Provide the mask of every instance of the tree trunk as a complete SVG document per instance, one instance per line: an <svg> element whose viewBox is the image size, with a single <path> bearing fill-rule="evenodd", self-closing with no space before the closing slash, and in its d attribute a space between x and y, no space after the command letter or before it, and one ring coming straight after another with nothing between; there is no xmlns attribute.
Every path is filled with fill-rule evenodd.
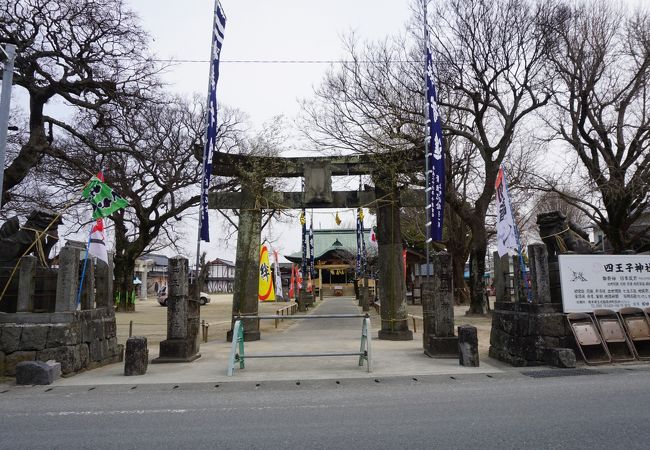
<svg viewBox="0 0 650 450"><path fill-rule="evenodd" d="M135 311L134 290L133 279L135 270L135 263L134 258L116 256L115 261L115 268L114 270L115 278L113 298L119 312Z"/></svg>
<svg viewBox="0 0 650 450"><path fill-rule="evenodd" d="M3 205L11 198L7 192L22 182L29 172L38 162L42 157L43 153L50 147L46 137L43 122L43 107L47 99L37 98L32 97L30 101L30 134L28 142L23 145L18 154L4 171L3 186L0 186L2 193Z"/></svg>
<svg viewBox="0 0 650 450"><path fill-rule="evenodd" d="M452 257L452 272L454 291L454 300L456 305L469 303L469 290L464 277L465 261L466 263L469 253L469 242L471 242L471 234L469 228L453 208L448 207L445 216L448 240L446 246L448 251Z"/></svg>
<svg viewBox="0 0 650 450"><path fill-rule="evenodd" d="M485 268L485 261L487 250L487 241L484 227L482 226L473 226L472 229L473 236L470 257L470 277L469 284L471 297L470 302L469 314L478 314L483 315L487 313L487 305L485 299L485 282L484 278Z"/></svg>
<svg viewBox="0 0 650 450"><path fill-rule="evenodd" d="M458 255L458 257L452 257L452 272L454 291L454 300L456 305L468 303L470 298L468 287L464 277L464 265L465 259Z"/></svg>
<svg viewBox="0 0 650 450"><path fill-rule="evenodd" d="M601 227L603 230L606 236L614 254L619 254L631 247L627 239L627 234L623 227L626 225L623 215L616 216L611 213L608 219L608 223L606 227Z"/></svg>
<svg viewBox="0 0 650 450"><path fill-rule="evenodd" d="M126 236L126 230L122 210L112 216L115 227L115 237L116 247L114 259L114 272L115 280L114 285L113 300L117 307L117 311L121 312L130 311L135 311L135 305L132 299L132 292L134 291L133 280L135 270L135 260L140 252L136 253Z"/></svg>

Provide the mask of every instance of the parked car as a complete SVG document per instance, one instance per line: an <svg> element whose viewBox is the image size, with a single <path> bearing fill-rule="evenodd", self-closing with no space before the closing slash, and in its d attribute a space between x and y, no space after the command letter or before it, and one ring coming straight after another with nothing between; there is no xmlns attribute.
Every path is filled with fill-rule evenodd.
<svg viewBox="0 0 650 450"><path fill-rule="evenodd" d="M166 307L167 305L168 295L166 287L163 287L158 293L158 297L157 299L160 305ZM200 292L199 302L201 306L210 303L210 299L209 294L204 292Z"/></svg>

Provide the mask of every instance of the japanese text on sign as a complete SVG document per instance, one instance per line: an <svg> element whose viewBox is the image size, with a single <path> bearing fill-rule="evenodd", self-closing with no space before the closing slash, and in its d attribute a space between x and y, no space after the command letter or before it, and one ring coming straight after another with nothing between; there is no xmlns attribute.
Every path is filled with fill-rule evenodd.
<svg viewBox="0 0 650 450"><path fill-rule="evenodd" d="M564 312L591 312L596 309L602 308L616 310L626 307L634 307L643 308L650 307L650 256L646 255L560 255L559 260L562 297Z"/></svg>

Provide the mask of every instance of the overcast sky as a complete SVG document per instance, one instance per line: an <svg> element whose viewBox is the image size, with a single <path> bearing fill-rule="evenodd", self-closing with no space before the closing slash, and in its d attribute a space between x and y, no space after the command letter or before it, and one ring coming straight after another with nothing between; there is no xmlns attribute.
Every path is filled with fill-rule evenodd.
<svg viewBox="0 0 650 450"><path fill-rule="evenodd" d="M361 39L380 39L402 32L411 15L412 0L277 0L271 1L221 0L227 18L217 98L219 103L238 108L250 116L251 125L258 128L276 115L284 115L290 124L300 110L299 100L311 97L314 87L318 86L330 64L264 63L244 63L231 61L291 61L334 60L345 58L341 39L353 31ZM151 49L160 59L177 61L164 76L169 91L185 95L206 95L207 89L214 2L210 0L125 0L126 4L140 15L142 26L152 36ZM276 224L263 233L263 238L271 238L282 255L300 250L300 225L296 220L290 225ZM225 245L221 245L217 212L211 212L211 244L201 244L209 258L220 257L234 259L236 241L232 239ZM314 228L334 228L334 211L315 210ZM187 250L192 261L195 247L196 223L188 223ZM341 211L342 227L354 227L353 211ZM648 0L628 0L628 4L641 5ZM375 219L367 214L370 221Z"/></svg>
<svg viewBox="0 0 650 450"><path fill-rule="evenodd" d="M336 60L345 56L341 44L341 38L353 30L362 38L377 39L400 31L410 15L409 0L285 0L263 1L221 0L227 19L225 38L222 51L218 92L218 102L239 108L250 115L254 125L258 126L280 113L291 119L299 110L298 99L311 96L312 88L318 84L329 64L255 63L237 63L228 61L255 60L269 61L282 60ZM168 0L127 0L129 5L140 14L143 25L153 38L152 49L161 59L208 61L210 54L210 42L214 2L210 0L187 0L183 2ZM206 92L209 66L207 62L184 62L171 68L165 78L173 91L186 94Z"/></svg>
<svg viewBox="0 0 650 450"><path fill-rule="evenodd" d="M249 1L221 0L227 19L225 37L221 56L220 75L217 98L219 103L239 108L250 116L251 125L257 128L277 115L284 115L290 124L300 110L299 100L311 97L314 87L319 84L330 64L267 63L240 63L227 61L329 61L344 58L342 38L353 31L362 39L378 39L401 32L411 13L408 0L333 0L327 1L303 0ZM161 59L172 59L180 62L169 69L164 78L169 90L186 95L197 93L204 95L207 89L214 1L210 0L189 0L182 2L167 0L127 0L127 4L140 14L143 27L152 36L151 49ZM270 230L263 231L262 238L271 239L281 255L300 251L300 225L297 219L291 224L273 224ZM208 258L222 257L234 259L236 242L233 238L225 245L218 241L221 233L216 221L221 220L216 212L211 212L211 244L202 243L202 251L208 251ZM335 211L314 210L314 228L334 228ZM342 227L355 227L353 211L341 211ZM193 230L188 240L196 239ZM188 251L193 251L194 245L187 245Z"/></svg>

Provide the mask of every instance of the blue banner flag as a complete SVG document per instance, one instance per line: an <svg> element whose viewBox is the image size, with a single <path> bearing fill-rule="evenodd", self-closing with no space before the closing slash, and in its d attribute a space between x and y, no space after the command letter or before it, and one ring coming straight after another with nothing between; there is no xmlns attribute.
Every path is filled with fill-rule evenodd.
<svg viewBox="0 0 650 450"><path fill-rule="evenodd" d="M307 239L306 218L305 209L303 209L301 213L300 219L302 230L302 251L301 268L301 272L302 276L307 277Z"/></svg>
<svg viewBox="0 0 650 450"><path fill-rule="evenodd" d="M424 17L426 60L426 106L427 112L425 146L427 165L427 226L429 231L427 242L442 240L444 207L445 191L445 171L442 128L437 94L433 79L434 75L432 55L429 44L429 39L425 4Z"/></svg>
<svg viewBox="0 0 650 450"><path fill-rule="evenodd" d="M208 201L208 192L212 167L212 161L213 153L216 148L217 126L217 108L216 89L219 76L219 59L224 37L226 18L223 12L220 2L216 0L215 5L212 39L211 61L209 83L206 140L203 155L203 173L200 206L201 211L200 216L200 236L202 241L209 242Z"/></svg>
<svg viewBox="0 0 650 450"><path fill-rule="evenodd" d="M363 277L367 276L367 257L365 239L365 232L363 218L363 212L361 212L360 223L361 242L362 252L361 268Z"/></svg>
<svg viewBox="0 0 650 450"><path fill-rule="evenodd" d="M310 224L309 235L309 242L310 264L310 274L312 279L314 279L316 275L315 269L314 250L314 245L313 222L313 215L312 215Z"/></svg>
<svg viewBox="0 0 650 450"><path fill-rule="evenodd" d="M362 248L361 242L362 238L361 229L361 218L359 217L361 209L359 207L357 216L356 227L356 242L357 246L356 253L356 277L360 279L362 270L361 263L361 256Z"/></svg>

